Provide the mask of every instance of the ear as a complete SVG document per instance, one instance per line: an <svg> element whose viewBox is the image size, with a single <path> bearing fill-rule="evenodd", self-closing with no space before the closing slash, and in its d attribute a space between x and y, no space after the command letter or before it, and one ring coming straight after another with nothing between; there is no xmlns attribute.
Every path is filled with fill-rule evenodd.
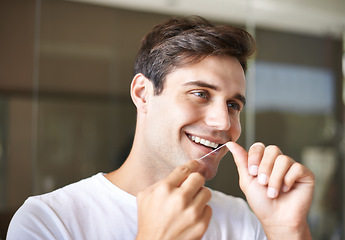
<svg viewBox="0 0 345 240"><path fill-rule="evenodd" d="M135 105L136 105L137 109L137 111L141 111L146 112L147 110L147 103L150 96L153 92L153 87L151 81L147 78L141 73L135 75L132 81L131 86L131 92L130 90L132 100Z"/></svg>

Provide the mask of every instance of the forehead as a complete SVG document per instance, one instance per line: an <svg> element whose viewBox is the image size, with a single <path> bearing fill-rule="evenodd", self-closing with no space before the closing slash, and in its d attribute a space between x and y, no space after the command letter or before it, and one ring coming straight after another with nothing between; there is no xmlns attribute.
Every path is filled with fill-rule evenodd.
<svg viewBox="0 0 345 240"><path fill-rule="evenodd" d="M185 66L177 69L168 75L167 74L165 85L164 87L167 91L172 90L178 87L193 87L193 82L204 83L205 87L211 88L215 90L227 92L230 94L239 94L244 95L245 93L246 82L245 81L245 75L242 67L237 59L233 57L223 56L210 56L197 63Z"/></svg>

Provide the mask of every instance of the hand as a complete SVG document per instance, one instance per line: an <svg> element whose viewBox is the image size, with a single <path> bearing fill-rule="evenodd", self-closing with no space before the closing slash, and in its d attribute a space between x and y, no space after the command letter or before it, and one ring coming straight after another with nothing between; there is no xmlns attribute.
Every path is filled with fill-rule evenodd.
<svg viewBox="0 0 345 240"><path fill-rule="evenodd" d="M194 160L176 168L169 176L146 189L138 194L137 198L138 210L138 230L137 239L162 239L166 240L171 239L201 239L207 229L212 214L212 210L207 204L211 197L211 193L207 188L203 187L205 180L203 176L196 172L200 164Z"/></svg>
<svg viewBox="0 0 345 240"><path fill-rule="evenodd" d="M314 176L312 172L301 164L296 162L288 156L283 155L278 147L274 146L265 147L262 143L253 144L248 153L240 146L232 141L226 144L233 156L238 169L240 180L240 186L245 195L250 206L262 224L265 232L269 239L311 239L310 233L306 218L311 204L314 186Z"/></svg>

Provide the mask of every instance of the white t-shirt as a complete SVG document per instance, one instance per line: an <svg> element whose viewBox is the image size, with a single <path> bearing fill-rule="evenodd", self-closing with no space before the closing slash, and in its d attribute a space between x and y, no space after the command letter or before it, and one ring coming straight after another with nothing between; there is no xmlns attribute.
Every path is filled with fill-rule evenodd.
<svg viewBox="0 0 345 240"><path fill-rule="evenodd" d="M101 172L91 177L44 195L36 196L28 198L15 214L10 224L7 236L8 240L18 239L22 240L39 239L114 239L123 239L128 240L135 239L137 231L137 211L136 198L112 184ZM224 193L212 190L212 197L209 204L212 208L212 217L208 229L203 238L210 240L241 239L245 240L266 239L260 223L255 216L250 210L244 200L223 194Z"/></svg>

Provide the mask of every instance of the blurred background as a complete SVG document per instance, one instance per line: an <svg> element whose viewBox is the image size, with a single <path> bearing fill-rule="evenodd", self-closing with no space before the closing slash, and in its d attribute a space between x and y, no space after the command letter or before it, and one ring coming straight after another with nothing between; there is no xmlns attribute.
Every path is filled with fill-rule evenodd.
<svg viewBox="0 0 345 240"><path fill-rule="evenodd" d="M143 35L155 24L175 15L200 15L215 23L231 24L245 28L256 37L259 52L251 62L247 78L248 84L247 95L248 103L241 117L243 131L239 143L247 148L255 141L279 145L283 152L306 165L316 174L315 194L308 220L315 240L344 239L344 154L345 150L344 125L345 11L344 0L174 0L86 0L73 1L51 0L0 0L0 239L4 239L11 217L29 196L50 191L100 172L109 172L119 167L125 159L130 149L134 132L136 113L129 94L133 63ZM232 195L244 197L238 186L238 176L230 153L222 162L217 176L206 185Z"/></svg>

